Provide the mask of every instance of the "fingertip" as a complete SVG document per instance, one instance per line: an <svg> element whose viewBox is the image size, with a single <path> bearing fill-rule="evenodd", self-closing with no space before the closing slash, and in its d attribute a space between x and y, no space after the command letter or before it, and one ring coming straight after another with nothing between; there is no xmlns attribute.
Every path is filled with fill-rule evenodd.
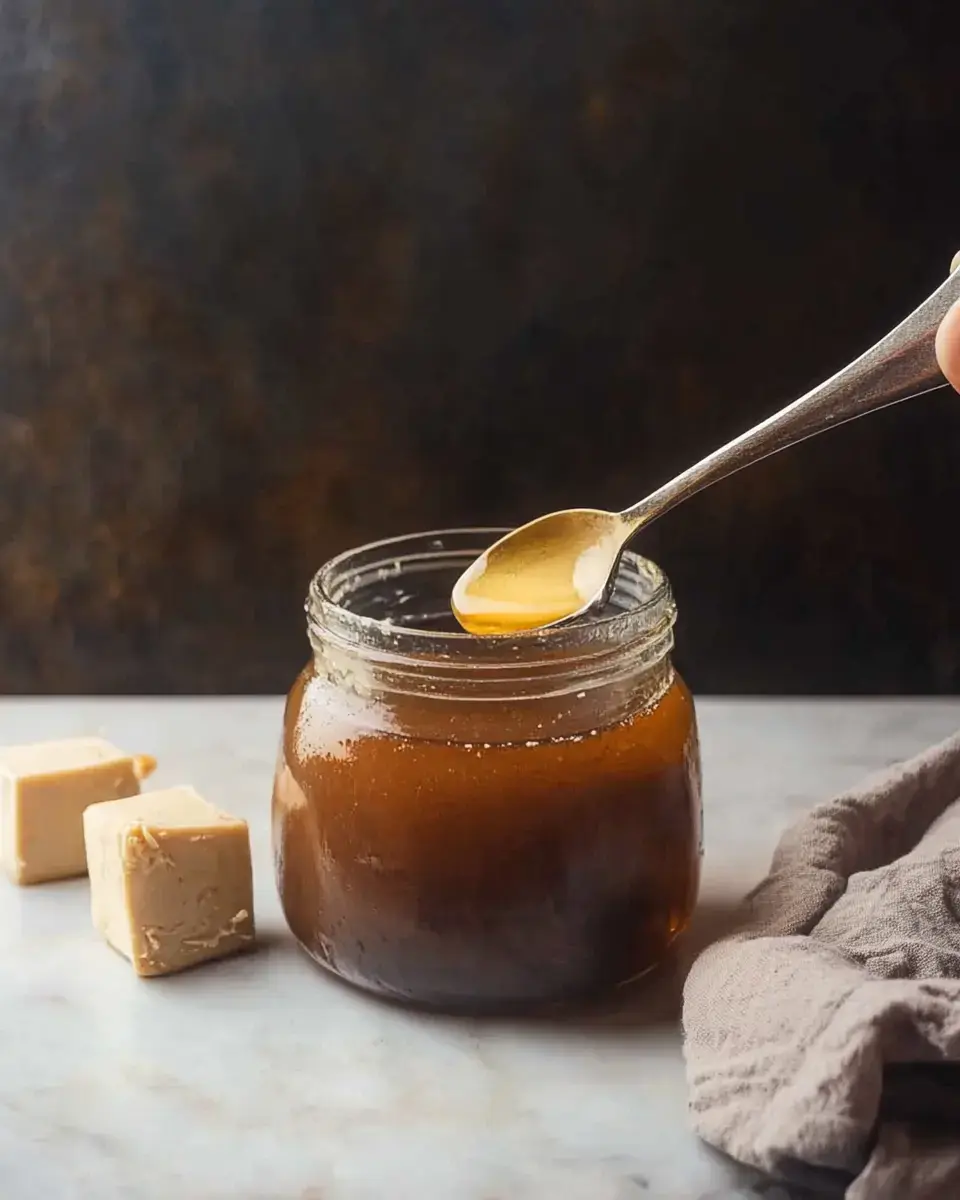
<svg viewBox="0 0 960 1200"><path fill-rule="evenodd" d="M939 365L947 380L960 392L960 300L949 311L939 327L936 339L936 352Z"/></svg>

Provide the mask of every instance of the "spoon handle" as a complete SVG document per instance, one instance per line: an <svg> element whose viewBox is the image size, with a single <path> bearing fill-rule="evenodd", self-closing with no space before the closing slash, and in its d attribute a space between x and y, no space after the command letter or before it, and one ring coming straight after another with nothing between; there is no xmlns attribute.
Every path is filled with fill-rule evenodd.
<svg viewBox="0 0 960 1200"><path fill-rule="evenodd" d="M913 396L945 386L945 380L938 367L935 354L935 337L941 320L960 295L960 265L942 285L910 315L863 355L797 400L712 453L620 515L635 529L652 521L697 492L755 462L832 427Z"/></svg>

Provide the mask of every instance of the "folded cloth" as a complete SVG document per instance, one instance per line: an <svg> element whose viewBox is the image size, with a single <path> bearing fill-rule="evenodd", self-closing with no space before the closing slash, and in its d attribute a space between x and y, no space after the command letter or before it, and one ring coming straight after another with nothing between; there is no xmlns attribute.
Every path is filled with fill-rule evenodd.
<svg viewBox="0 0 960 1200"><path fill-rule="evenodd" d="M960 1193L960 735L813 810L782 837L768 876L748 897L737 933L711 946L695 962L684 989L684 1048L692 1119L699 1136L734 1158L785 1180L842 1179L847 1200L954 1200Z"/></svg>

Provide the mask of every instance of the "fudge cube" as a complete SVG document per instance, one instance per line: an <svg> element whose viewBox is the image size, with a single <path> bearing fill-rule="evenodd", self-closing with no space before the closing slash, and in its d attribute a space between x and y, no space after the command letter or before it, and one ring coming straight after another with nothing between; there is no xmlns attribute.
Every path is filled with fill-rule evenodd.
<svg viewBox="0 0 960 1200"><path fill-rule="evenodd" d="M86 872L82 815L87 806L138 794L141 780L149 775L157 765L151 757L127 755L100 737L81 737L0 749L0 856L4 869L14 882L24 885L81 875Z"/></svg>
<svg viewBox="0 0 960 1200"><path fill-rule="evenodd" d="M88 807L83 817L94 926L112 947L128 958L140 976L166 975L252 947L254 939L252 868L247 822L219 811L190 787L182 786Z"/></svg>

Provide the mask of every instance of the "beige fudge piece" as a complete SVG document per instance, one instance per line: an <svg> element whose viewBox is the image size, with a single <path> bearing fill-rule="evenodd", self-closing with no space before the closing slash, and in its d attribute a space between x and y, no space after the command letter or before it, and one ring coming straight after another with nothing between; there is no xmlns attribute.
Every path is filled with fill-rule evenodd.
<svg viewBox="0 0 960 1200"><path fill-rule="evenodd" d="M11 879L22 885L82 875L86 872L82 815L87 806L140 793L140 781L153 771L156 761L146 756L129 756L99 737L83 737L0 749L0 860Z"/></svg>
<svg viewBox="0 0 960 1200"><path fill-rule="evenodd" d="M223 813L203 799L193 788L184 786L145 794L88 808L83 817L94 924L110 945L129 959L140 976L165 975L251 947L254 939L252 876L249 834L246 822Z"/></svg>

